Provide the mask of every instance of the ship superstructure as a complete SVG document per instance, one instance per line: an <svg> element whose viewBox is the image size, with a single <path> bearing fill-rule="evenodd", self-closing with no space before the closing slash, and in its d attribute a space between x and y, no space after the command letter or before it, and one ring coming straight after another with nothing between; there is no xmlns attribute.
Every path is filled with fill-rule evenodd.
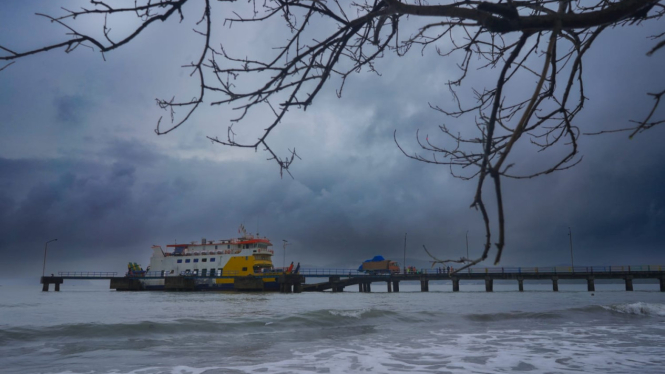
<svg viewBox="0 0 665 374"><path fill-rule="evenodd" d="M269 239L248 234L241 225L241 237L233 239L209 240L203 238L200 242L196 241L188 244L172 244L165 246L171 251L164 251L161 246L152 246L153 253L146 274L161 277L161 279L147 279L142 280L146 289L159 289L164 287L164 277L177 276L189 276L196 279L197 288L228 289L233 289L234 277L257 276L262 276L266 290L278 287L275 278L268 275L275 275L272 262L273 251Z"/></svg>

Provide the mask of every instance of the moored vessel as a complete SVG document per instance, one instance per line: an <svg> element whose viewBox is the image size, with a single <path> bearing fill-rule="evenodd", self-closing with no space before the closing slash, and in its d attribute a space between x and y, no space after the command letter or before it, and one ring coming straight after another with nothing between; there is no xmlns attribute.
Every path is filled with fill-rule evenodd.
<svg viewBox="0 0 665 374"><path fill-rule="evenodd" d="M167 251L163 250L161 246L152 246L153 251L148 268L146 268L145 277L139 278L145 290L163 290L171 277L184 277L192 281L194 289L203 290L227 290L248 289L272 291L279 290L277 278L282 272L276 272L273 267L272 258L274 253L269 239L248 233L241 224L239 231L241 237L232 239L208 240L204 238L200 241L191 242L187 244L171 244L166 246Z"/></svg>

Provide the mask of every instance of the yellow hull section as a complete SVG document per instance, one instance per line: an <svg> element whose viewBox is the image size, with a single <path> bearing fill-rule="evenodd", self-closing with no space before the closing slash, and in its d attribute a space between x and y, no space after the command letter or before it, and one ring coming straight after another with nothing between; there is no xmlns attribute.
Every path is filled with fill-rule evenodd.
<svg viewBox="0 0 665 374"><path fill-rule="evenodd" d="M262 259L258 260L253 256L239 256L230 258L223 268L222 275L235 276L262 275L262 273L254 273L254 266L259 266L271 268L272 266L272 261ZM234 279L232 278L216 278L216 284L234 284ZM277 278L263 278L263 282L275 282Z"/></svg>

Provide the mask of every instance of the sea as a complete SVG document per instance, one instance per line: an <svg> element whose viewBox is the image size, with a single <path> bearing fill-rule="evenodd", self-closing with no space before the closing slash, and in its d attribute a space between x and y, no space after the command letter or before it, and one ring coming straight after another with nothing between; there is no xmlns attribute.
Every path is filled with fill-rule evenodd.
<svg viewBox="0 0 665 374"><path fill-rule="evenodd" d="M43 292L36 279L34 285L0 285L0 373L46 373L53 374L114 373L149 374L280 373L665 373L665 293L660 293L658 284L635 284L635 292L625 292L623 284L596 284L596 292L586 292L586 284L559 284L559 292L552 292L551 284L525 284L525 292L517 292L517 283L495 283L493 292L485 292L482 284L460 284L461 291L453 293L451 284L431 282L429 292L421 292L419 283L402 282L399 293L388 293L385 284L373 283L371 293L360 293L355 285L340 293L325 292L293 294L213 292L172 293L168 292L119 292L110 290L108 282L65 281L60 292Z"/></svg>

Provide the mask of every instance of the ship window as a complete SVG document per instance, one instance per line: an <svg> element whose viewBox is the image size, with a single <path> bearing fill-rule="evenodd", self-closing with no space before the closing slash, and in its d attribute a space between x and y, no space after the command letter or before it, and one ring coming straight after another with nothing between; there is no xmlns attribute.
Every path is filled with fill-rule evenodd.
<svg viewBox="0 0 665 374"><path fill-rule="evenodd" d="M198 259L194 259L194 261L196 264L199 260Z"/></svg>
<svg viewBox="0 0 665 374"><path fill-rule="evenodd" d="M186 263L190 263L190 259L186 259L185 261Z"/></svg>
<svg viewBox="0 0 665 374"><path fill-rule="evenodd" d="M215 245L215 249L218 249L218 247L219 246Z"/></svg>
<svg viewBox="0 0 665 374"><path fill-rule="evenodd" d="M215 262L215 258L210 258L210 262Z"/></svg>
<svg viewBox="0 0 665 374"><path fill-rule="evenodd" d="M227 249L230 249L230 245L227 245Z"/></svg>
<svg viewBox="0 0 665 374"><path fill-rule="evenodd" d="M201 259L201 262L207 262L207 260L208 259L205 258Z"/></svg>
<svg viewBox="0 0 665 374"><path fill-rule="evenodd" d="M182 259L178 259L177 262L178 263L182 263Z"/></svg>
<svg viewBox="0 0 665 374"><path fill-rule="evenodd" d="M243 267L242 270L243 271L247 271L247 267Z"/></svg>
<svg viewBox="0 0 665 374"><path fill-rule="evenodd" d="M202 269L201 271L201 275L205 277L207 274L207 269Z"/></svg>

